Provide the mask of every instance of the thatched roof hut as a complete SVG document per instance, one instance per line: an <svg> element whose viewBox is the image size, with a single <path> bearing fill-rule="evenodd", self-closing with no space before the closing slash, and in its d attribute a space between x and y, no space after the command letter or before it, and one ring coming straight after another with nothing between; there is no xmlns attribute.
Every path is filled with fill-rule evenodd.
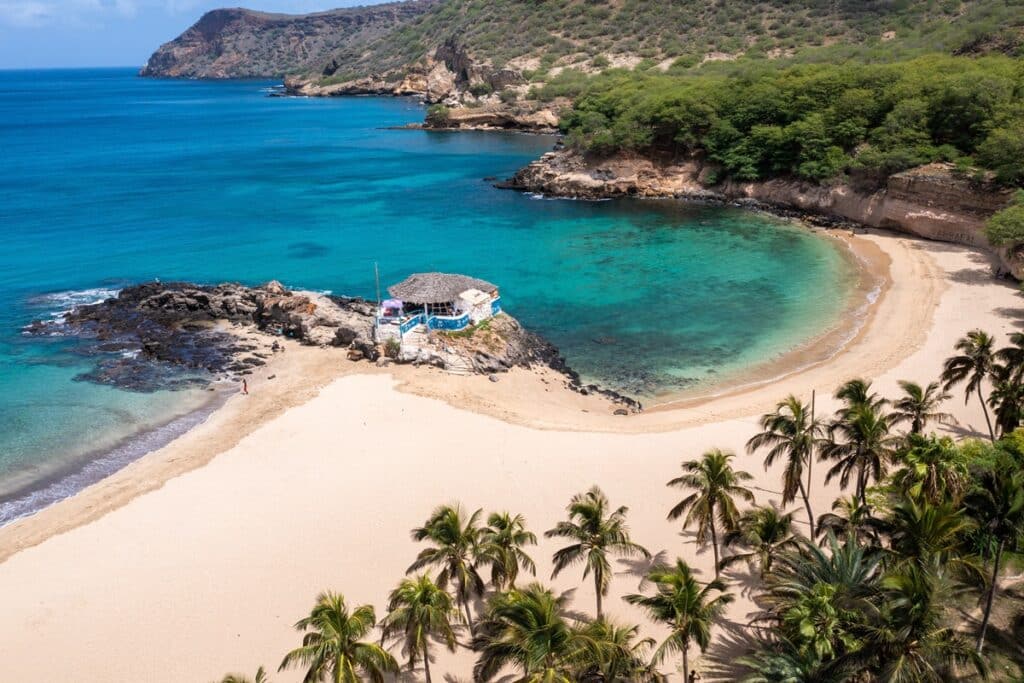
<svg viewBox="0 0 1024 683"><path fill-rule="evenodd" d="M448 303L458 300L459 295L468 290L479 290L489 294L496 292L497 286L488 282L463 275L433 272L412 274L402 282L388 288L388 293L393 297L413 305Z"/></svg>

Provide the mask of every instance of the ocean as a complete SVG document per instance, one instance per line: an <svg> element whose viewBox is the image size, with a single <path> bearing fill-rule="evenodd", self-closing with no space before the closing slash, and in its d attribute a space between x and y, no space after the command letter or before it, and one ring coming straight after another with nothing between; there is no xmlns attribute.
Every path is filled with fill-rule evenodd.
<svg viewBox="0 0 1024 683"><path fill-rule="evenodd" d="M33 319L58 316L72 305L103 299L128 284L157 279L257 284L276 278L291 287L373 297L375 263L385 286L419 270L469 273L500 285L506 310L556 344L584 377L649 402L684 392L706 391L806 342L843 315L856 273L837 242L780 219L736 208L667 201L625 200L590 202L545 199L490 186L552 147L552 137L486 132L432 132L397 128L423 119L423 105L406 98L307 99L267 97L276 83L142 80L129 69L0 72L0 224L4 240L0 261L0 514L0 524L59 499L165 442L198 421L211 408L207 391L135 393L79 380L94 361L73 339L27 337L21 329Z"/></svg>

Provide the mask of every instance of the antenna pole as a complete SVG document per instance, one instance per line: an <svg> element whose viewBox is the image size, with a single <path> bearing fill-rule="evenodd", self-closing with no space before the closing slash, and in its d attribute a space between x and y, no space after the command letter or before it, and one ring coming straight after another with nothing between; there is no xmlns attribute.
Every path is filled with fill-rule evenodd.
<svg viewBox="0 0 1024 683"><path fill-rule="evenodd" d="M381 303L381 299L380 280L378 263L376 262L374 263L375 277L376 297L376 301L378 309L379 309Z"/></svg>

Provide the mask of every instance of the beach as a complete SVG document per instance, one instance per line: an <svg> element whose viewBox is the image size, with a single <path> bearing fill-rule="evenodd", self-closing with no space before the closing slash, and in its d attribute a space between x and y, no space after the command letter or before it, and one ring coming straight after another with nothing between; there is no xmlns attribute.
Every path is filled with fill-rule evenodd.
<svg viewBox="0 0 1024 683"><path fill-rule="evenodd" d="M290 346L271 367L252 378L249 396L235 395L199 427L65 501L0 530L0 601L6 609L0 632L7 654L0 662L0 680L149 681L214 681L231 670L253 674L260 663L272 670L301 639L292 627L324 589L341 591L352 604L373 603L382 617L386 598L420 549L408 536L439 503L461 502L468 510L521 512L538 536L562 519L569 497L597 483L615 505L628 505L632 538L663 558L682 557L710 578L712 555L665 515L682 495L663 484L679 473L679 464L715 446L738 453L736 466L751 472L759 504L779 499L779 470L764 471L761 456L743 452L760 416L790 392L808 400L815 389L819 414L832 413L834 387L853 377L873 378L876 391L892 396L903 379L925 384L936 379L955 341L969 329L982 328L1000 338L1021 328L1024 306L1014 285L992 279L987 255L969 248L870 231L856 237L886 282L850 340L826 361L817 357L779 373L767 368L744 386L627 416L615 415L606 400L567 391L554 372L515 370L496 381L407 367L380 368L345 361L343 351ZM541 581L572 593L572 609L593 611L593 585L572 568L550 581L553 541L543 539L532 551ZM657 638L662 632L619 598L637 590L643 563L617 563L606 611L616 619L643 624L644 633ZM749 620L753 609L740 569L731 577L737 598L701 667L732 655L721 637ZM980 407L957 390L945 408L958 418L957 436L985 433ZM472 654L464 651L439 654L434 670L456 680L471 680ZM825 466L816 464L812 506L821 515L838 493L838 484L823 485ZM301 671L273 673L273 681L300 681ZM799 526L805 523L800 506L793 504Z"/></svg>

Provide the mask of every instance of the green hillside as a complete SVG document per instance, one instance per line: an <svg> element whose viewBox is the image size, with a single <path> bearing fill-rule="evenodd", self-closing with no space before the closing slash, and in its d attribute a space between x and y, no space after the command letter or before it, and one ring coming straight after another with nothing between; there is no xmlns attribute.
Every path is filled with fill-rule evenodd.
<svg viewBox="0 0 1024 683"><path fill-rule="evenodd" d="M652 64L690 66L709 59L722 60L738 57L793 57L816 51L819 59L847 56L888 59L931 51L1021 51L1024 4L1019 0L734 0L621 0L606 2L591 0L447 0L382 37L351 43L331 56L339 77L356 77L404 68L431 54L438 46L453 40L475 59L500 67L507 65L526 70L535 79L542 79L550 67L571 65L600 69L610 65Z"/></svg>

